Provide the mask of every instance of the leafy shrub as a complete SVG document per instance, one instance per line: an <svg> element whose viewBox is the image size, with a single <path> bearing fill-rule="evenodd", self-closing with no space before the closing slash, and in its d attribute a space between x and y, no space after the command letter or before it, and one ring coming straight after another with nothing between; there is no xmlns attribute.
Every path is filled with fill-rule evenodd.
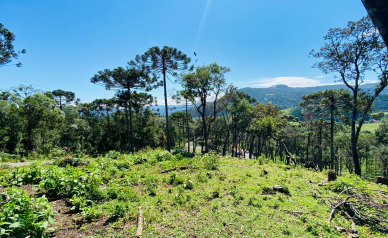
<svg viewBox="0 0 388 238"><path fill-rule="evenodd" d="M95 207L96 206L93 206L89 207L85 207L82 213L83 217L87 220L97 219L103 215L103 212Z"/></svg>
<svg viewBox="0 0 388 238"><path fill-rule="evenodd" d="M187 179L184 181L183 187L186 189L191 190L194 188L194 185L192 181Z"/></svg>
<svg viewBox="0 0 388 238"><path fill-rule="evenodd" d="M179 153L183 158L193 158L194 156L194 154L192 153L187 152L185 149L181 148L176 148L172 153L172 154L177 156L178 158L179 156L178 157Z"/></svg>
<svg viewBox="0 0 388 238"><path fill-rule="evenodd" d="M66 167L68 165L75 167L80 166L85 164L83 160L84 159L78 158L73 158L69 157L58 161L57 163L59 167Z"/></svg>
<svg viewBox="0 0 388 238"><path fill-rule="evenodd" d="M11 184L20 186L24 184L38 184L42 178L43 172L42 168L36 163L34 163L27 167L17 168L10 173L9 179L11 182Z"/></svg>
<svg viewBox="0 0 388 238"><path fill-rule="evenodd" d="M184 191L184 188L180 186L179 185L178 190L176 196L175 195L173 204L183 205L184 204L187 202L187 198L186 200L183 195Z"/></svg>
<svg viewBox="0 0 388 238"><path fill-rule="evenodd" d="M140 200L139 196L138 195L134 189L128 187L124 187L119 193L117 197L118 200L121 201L136 202Z"/></svg>
<svg viewBox="0 0 388 238"><path fill-rule="evenodd" d="M109 151L105 156L106 158L111 159L118 159L120 156L121 155L120 152L113 150Z"/></svg>
<svg viewBox="0 0 388 238"><path fill-rule="evenodd" d="M76 213L77 212L83 211L86 207L92 205L92 201L91 200L87 200L85 197L81 197L73 196L70 200L70 201L73 206L71 209L71 211Z"/></svg>
<svg viewBox="0 0 388 238"><path fill-rule="evenodd" d="M153 183L152 184L148 184L148 187L147 185L146 190L150 196L156 196L157 184Z"/></svg>
<svg viewBox="0 0 388 238"><path fill-rule="evenodd" d="M204 183L208 182L208 178L205 174L199 173L197 176L198 181L202 183Z"/></svg>
<svg viewBox="0 0 388 238"><path fill-rule="evenodd" d="M184 181L185 181L183 177L178 176L176 172L174 171L173 171L170 176L169 179L169 184L174 185L176 186L184 183Z"/></svg>
<svg viewBox="0 0 388 238"><path fill-rule="evenodd" d="M164 151L160 153L155 156L155 158L158 162L172 160L176 157L167 151Z"/></svg>
<svg viewBox="0 0 388 238"><path fill-rule="evenodd" d="M143 156L139 155L134 155L133 157L132 155L133 163L133 164L137 165L138 164L142 164L147 161L144 157L143 159Z"/></svg>
<svg viewBox="0 0 388 238"><path fill-rule="evenodd" d="M130 160L117 160L119 161L114 161L114 165L117 169L122 170L126 170L130 169L133 164Z"/></svg>
<svg viewBox="0 0 388 238"><path fill-rule="evenodd" d="M348 188L355 187L362 188L366 188L366 184L359 176L355 175L347 175L349 176L340 177L336 179L338 180L332 181L328 184L328 188L334 192L339 193ZM354 191L350 190L348 192L350 193Z"/></svg>
<svg viewBox="0 0 388 238"><path fill-rule="evenodd" d="M217 155L213 154L204 154L202 158L204 162L204 168L210 170L218 170L219 168L220 163L219 158Z"/></svg>
<svg viewBox="0 0 388 238"><path fill-rule="evenodd" d="M48 229L49 224L54 223L53 214L53 210L45 197L37 198L31 198L21 190L13 187L9 192L9 202L4 204L0 208L0 228L2 237L44 237L43 232Z"/></svg>
<svg viewBox="0 0 388 238"><path fill-rule="evenodd" d="M103 194L99 188L101 182L101 178L99 174L93 173L86 174L79 169L67 166L65 170L62 170L58 168L52 167L47 171L42 182L38 186L38 191L46 194L50 198L70 198L74 196L83 196L91 200L99 200L103 198Z"/></svg>
<svg viewBox="0 0 388 238"><path fill-rule="evenodd" d="M129 208L129 206L128 204L120 203L115 205L114 209L109 216L107 221L110 222L116 221L121 218L124 217Z"/></svg>
<svg viewBox="0 0 388 238"><path fill-rule="evenodd" d="M236 187L233 186L231 189L231 193L230 191L231 194L234 198L234 205L236 205L240 204L241 201L245 199L244 198L241 194L240 191L237 190Z"/></svg>

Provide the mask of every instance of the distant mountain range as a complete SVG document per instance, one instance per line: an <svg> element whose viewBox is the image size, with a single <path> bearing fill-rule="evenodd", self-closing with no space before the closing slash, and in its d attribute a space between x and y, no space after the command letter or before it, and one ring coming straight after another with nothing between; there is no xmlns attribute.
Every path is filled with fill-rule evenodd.
<svg viewBox="0 0 388 238"><path fill-rule="evenodd" d="M337 85L328 85L312 87L289 87L286 85L276 85L266 88L242 88L238 91L242 91L256 98L259 101L257 102L266 104L270 101L273 105L277 105L280 110L290 108L297 107L302 100L302 95L306 95L310 94L314 92L323 91L327 89L339 89L341 88L348 89L345 85L341 84ZM388 111L388 89L386 88L379 96L375 101L375 110ZM362 90L367 91L373 91L377 84L375 83L369 83L361 86Z"/></svg>
<svg viewBox="0 0 388 238"><path fill-rule="evenodd" d="M341 84L335 85L327 85L312 87L289 87L286 85L276 85L266 88L242 88L238 91L242 91L256 98L259 101L257 102L266 104L270 102L274 105L277 105L280 110L288 109L292 108L296 109L296 112L292 112L297 116L301 113L299 108L299 104L302 100L301 96L310 94L314 92L323 91L327 89L348 89L345 85ZM375 106L374 110L388 111L388 87L379 95L375 101ZM169 114L180 111L185 112L185 104L178 105L169 105ZM165 108L163 104L158 106L152 106L151 109L156 113L160 113L161 115L165 115ZM375 83L370 83L368 84L364 84L361 88L365 91L373 91L377 84ZM199 115L193 105L188 105L188 111L197 118Z"/></svg>

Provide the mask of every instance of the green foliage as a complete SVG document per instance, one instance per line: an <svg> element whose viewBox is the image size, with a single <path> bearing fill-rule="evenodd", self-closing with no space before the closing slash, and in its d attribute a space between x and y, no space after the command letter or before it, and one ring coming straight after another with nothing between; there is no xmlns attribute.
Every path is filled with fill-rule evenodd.
<svg viewBox="0 0 388 238"><path fill-rule="evenodd" d="M76 213L82 211L87 207L93 204L91 200L88 200L84 197L78 197L74 195L70 200L71 204L73 205L71 209L71 211Z"/></svg>
<svg viewBox="0 0 388 238"><path fill-rule="evenodd" d="M358 176L356 175L346 175L348 176L343 176L336 179L338 180L332 181L328 184L328 188L332 191L338 193L339 193L346 189L354 187L361 188L365 188L367 184ZM350 190L349 189L348 193L352 193L354 191Z"/></svg>
<svg viewBox="0 0 388 238"><path fill-rule="evenodd" d="M263 185L265 186L261 186L260 189L259 187L261 194L265 195L266 194L272 194L276 193L274 192L272 187L268 185Z"/></svg>
<svg viewBox="0 0 388 238"><path fill-rule="evenodd" d="M176 185L175 186L183 184L185 181L185 179L177 174L174 170L173 172L171 172L168 183L172 185Z"/></svg>
<svg viewBox="0 0 388 238"><path fill-rule="evenodd" d="M125 203L119 203L115 205L113 211L109 215L108 222L113 222L118 220L119 219L124 217L127 212L129 208L129 205Z"/></svg>
<svg viewBox="0 0 388 238"><path fill-rule="evenodd" d="M0 207L0 231L2 237L41 237L45 236L44 231L48 230L48 226L54 223L52 208L45 197L37 198L31 198L26 194L20 190L15 188L8 189L9 201Z"/></svg>
<svg viewBox="0 0 388 238"><path fill-rule="evenodd" d="M248 206L252 206L254 207L261 208L262 206L259 199L255 197L250 197L249 199Z"/></svg>
<svg viewBox="0 0 388 238"><path fill-rule="evenodd" d="M218 170L220 165L220 163L218 155L214 154L204 154L202 157L202 159L204 163L204 168L210 170Z"/></svg>
<svg viewBox="0 0 388 238"><path fill-rule="evenodd" d="M109 151L105 156L106 158L111 159L118 159L121 155L121 153L117 151L113 150Z"/></svg>
<svg viewBox="0 0 388 238"><path fill-rule="evenodd" d="M91 220L99 218L103 215L103 212L100 210L99 210L97 206L87 206L89 207L85 207L82 212L83 217L88 220Z"/></svg>
<svg viewBox="0 0 388 238"><path fill-rule="evenodd" d="M192 153L186 152L188 151L182 148L177 148L171 153L177 157L180 157L179 154L183 157L186 158L193 158L195 155Z"/></svg>
<svg viewBox="0 0 388 238"><path fill-rule="evenodd" d="M10 173L9 178L12 184L20 186L24 184L38 184L42 178L43 172L44 172L41 167L37 163L33 163L28 167L17 168Z"/></svg>
<svg viewBox="0 0 388 238"><path fill-rule="evenodd" d="M158 162L165 161L173 160L176 157L167 151L163 151L163 152L157 154L155 157Z"/></svg>

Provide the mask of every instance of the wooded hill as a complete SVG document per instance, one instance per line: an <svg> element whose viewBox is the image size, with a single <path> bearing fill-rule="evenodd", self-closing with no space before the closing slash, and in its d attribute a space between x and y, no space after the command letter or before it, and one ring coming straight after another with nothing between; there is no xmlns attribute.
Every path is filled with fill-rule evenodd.
<svg viewBox="0 0 388 238"><path fill-rule="evenodd" d="M257 99L258 102L266 104L270 101L273 105L277 105L281 110L298 106L301 101L302 103L302 96L310 94L316 92L323 91L329 89L349 89L343 84L339 84L337 85L327 85L312 87L289 87L286 85L276 85L266 88L252 88L248 87L239 89L239 90L248 94ZM388 111L388 90L386 89L376 98L374 110ZM376 87L377 83L371 83L367 84L363 84L361 88L365 91L369 91L373 92Z"/></svg>

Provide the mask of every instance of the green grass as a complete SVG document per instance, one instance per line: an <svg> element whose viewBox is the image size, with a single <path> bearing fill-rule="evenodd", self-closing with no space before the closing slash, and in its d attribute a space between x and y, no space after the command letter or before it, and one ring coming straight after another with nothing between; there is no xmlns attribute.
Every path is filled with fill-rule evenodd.
<svg viewBox="0 0 388 238"><path fill-rule="evenodd" d="M71 170L83 174L97 174L101 179L99 190L105 198L93 202L92 209L87 208L88 216L105 215L109 218L106 227L91 237L105 237L113 235L132 236L136 231L136 219L138 207L142 207L145 220L142 233L146 237L312 237L322 236L327 237L344 237L345 233L338 232L333 226L350 228L350 221L338 213L329 224L328 219L331 209L322 198L314 198L310 181L318 183L326 180L326 172L317 172L299 167L294 167L272 163L267 161L218 157L214 155L205 157L197 156L192 159L175 156L163 161L166 157L157 156L162 151L153 151L140 154L148 161L138 164L131 164L134 157L122 155L116 160L104 158L91 159L90 164ZM366 225L356 225L360 237L379 237L380 233ZM387 188L359 180L357 186L379 189ZM160 174L162 170L191 165L190 169ZM281 185L289 190L289 194L272 191L272 185ZM320 187L323 197L338 195L327 187ZM59 167L43 165L47 171ZM79 231L88 230L89 224L84 224ZM10 181L3 178L3 186ZM112 229L115 227L125 227L125 229ZM85 216L85 212L81 212L78 216ZM131 166L122 166L128 162ZM68 168L58 168L63 171ZM353 181L350 177L346 181Z"/></svg>
<svg viewBox="0 0 388 238"><path fill-rule="evenodd" d="M362 131L369 131L373 133L374 131L375 133L375 130L379 127L380 123L379 122L377 123L366 123L362 125L361 130Z"/></svg>

